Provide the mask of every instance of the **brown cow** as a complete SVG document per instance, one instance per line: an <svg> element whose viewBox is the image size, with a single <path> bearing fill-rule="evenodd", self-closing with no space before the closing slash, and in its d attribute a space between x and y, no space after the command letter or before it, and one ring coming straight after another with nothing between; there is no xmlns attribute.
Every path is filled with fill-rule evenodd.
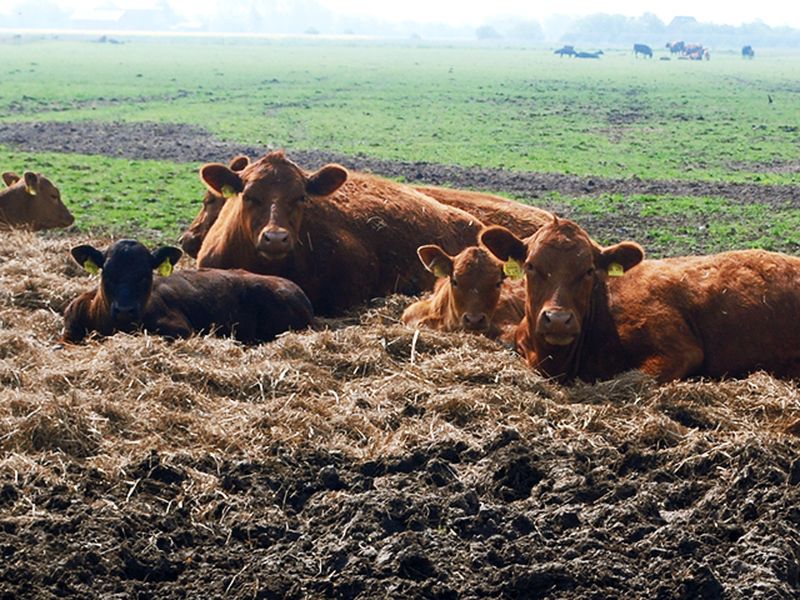
<svg viewBox="0 0 800 600"><path fill-rule="evenodd" d="M443 204L464 210L486 224L502 225L520 237L527 237L552 218L552 213L495 195L478 192L432 186L411 186L416 190ZM225 202L225 197L209 189L200 211L180 240L181 246L186 253L195 258L209 229L216 220ZM235 158L229 166L232 170L241 171L250 162L248 158L241 156ZM248 162L241 163L242 158Z"/></svg>
<svg viewBox="0 0 800 600"><path fill-rule="evenodd" d="M180 243L183 251L191 257L196 258L202 242L211 226L216 220L226 200L225 196L207 188L201 209L187 229L180 237ZM239 155L230 160L229 168L234 171L242 171L250 162L249 156Z"/></svg>
<svg viewBox="0 0 800 600"><path fill-rule="evenodd" d="M342 166L330 164L313 173L307 173L286 158L283 152L273 152L252 163L239 174L220 164L207 164L200 171L209 188L218 192L229 186L238 194L227 200L217 220L208 232L198 255L198 265L202 267L243 268L254 272L285 276L301 285L319 314L334 315L368 299L396 291L413 294L432 287L435 278L416 259L416 247L432 239L451 252L475 242L483 223L466 212L440 204L408 186L363 173L349 174Z"/></svg>
<svg viewBox="0 0 800 600"><path fill-rule="evenodd" d="M66 227L74 223L74 218L61 199L59 190L45 177L40 174L26 171L21 179L16 173L9 172L3 173L2 178L8 188L0 190L0 226L21 227L36 231L44 229Z"/></svg>
<svg viewBox="0 0 800 600"><path fill-rule="evenodd" d="M246 343L266 341L289 329L303 329L312 322L313 316L311 304L300 288L290 281L277 277L258 275L239 270L224 271L211 269L181 271L169 277L152 277L155 268L163 275L169 275L182 253L177 247L163 247L151 252L135 240L120 240L103 252L89 245L78 246L70 250L74 260L91 272L101 272L100 287L83 294L71 302L65 311L64 342L80 342L91 330L107 336L119 330L128 332L141 328L169 337L188 337L194 333L205 332L233 336Z"/></svg>
<svg viewBox="0 0 800 600"><path fill-rule="evenodd" d="M781 254L754 250L729 252L711 256L695 256L643 261L642 247L630 241L602 248L572 221L556 219L524 242L500 226L487 229L481 236L482 242L499 258L523 263L527 286L526 313L517 330L515 343L530 365L548 375L566 382L576 377L591 382L631 369L640 369L663 382L693 376L723 377L740 376L761 368L780 376L800 377L800 322L792 316L800 313L800 259Z"/></svg>
<svg viewBox="0 0 800 600"><path fill-rule="evenodd" d="M520 237L527 237L552 220L552 213L547 211L498 196L486 193L432 186L415 186L417 190L433 198L443 204L464 210L488 225L502 225Z"/></svg>
<svg viewBox="0 0 800 600"><path fill-rule="evenodd" d="M412 326L424 326L446 331L465 330L484 334L491 338L501 337L504 341L513 342L516 326L524 316L525 290L520 281L514 281L505 277L502 264L484 249L476 246L468 247L453 258L437 245L425 245L418 249L419 258L425 267L438 277L433 293L427 298L418 301L409 306L402 315L403 322Z"/></svg>

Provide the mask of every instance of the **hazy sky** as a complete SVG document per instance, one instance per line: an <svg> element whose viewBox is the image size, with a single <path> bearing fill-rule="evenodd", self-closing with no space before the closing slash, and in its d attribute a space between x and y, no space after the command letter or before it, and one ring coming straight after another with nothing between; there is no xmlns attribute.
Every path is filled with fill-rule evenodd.
<svg viewBox="0 0 800 600"><path fill-rule="evenodd" d="M675 15L693 16L700 21L735 25L760 20L771 26L788 26L800 28L800 2L793 0L722 1L715 0L572 0L556 3L539 0L415 0L392 1L370 0L317 0L326 7L347 14L361 14L393 21L440 22L456 25L477 25L492 17L512 16L542 20L552 13L567 15L585 15L599 12L637 16L650 11L667 24ZM218 7L234 4L237 0L165 0L179 13L187 16L211 14ZM96 7L132 7L155 4L155 0L53 0L64 8L80 10ZM0 0L0 12L7 13L22 0ZM279 0L279 4L290 6L292 0Z"/></svg>

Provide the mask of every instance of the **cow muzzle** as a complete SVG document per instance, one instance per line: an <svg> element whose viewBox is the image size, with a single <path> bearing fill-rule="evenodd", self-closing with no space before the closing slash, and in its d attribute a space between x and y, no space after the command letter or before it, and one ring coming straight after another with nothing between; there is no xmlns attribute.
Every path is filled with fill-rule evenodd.
<svg viewBox="0 0 800 600"><path fill-rule="evenodd" d="M138 321L140 317L140 311L138 306L134 305L123 305L116 303L112 303L110 309L112 321L117 324L127 325Z"/></svg>
<svg viewBox="0 0 800 600"><path fill-rule="evenodd" d="M543 338L547 344L555 346L567 346L573 343L577 338L580 332L580 322L572 311L561 309L545 309L540 312L537 324L537 334Z"/></svg>
<svg viewBox="0 0 800 600"><path fill-rule="evenodd" d="M267 258L272 259L276 259L283 258L292 251L293 247L291 236L288 230L284 229L265 229L260 235L257 248L258 252Z"/></svg>
<svg viewBox="0 0 800 600"><path fill-rule="evenodd" d="M200 235L187 231L182 234L179 239L179 242L184 252L193 258L196 258L202 244L203 239Z"/></svg>
<svg viewBox="0 0 800 600"><path fill-rule="evenodd" d="M485 313L471 313L465 312L462 316L462 325L465 330L476 331L485 331L488 327L488 320Z"/></svg>

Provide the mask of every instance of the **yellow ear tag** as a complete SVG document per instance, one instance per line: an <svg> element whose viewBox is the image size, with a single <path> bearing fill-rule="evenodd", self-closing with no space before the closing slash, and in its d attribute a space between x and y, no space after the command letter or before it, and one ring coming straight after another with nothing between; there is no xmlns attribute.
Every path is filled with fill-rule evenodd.
<svg viewBox="0 0 800 600"><path fill-rule="evenodd" d="M27 194L34 196L38 195L37 194L36 189L32 187L28 186L26 186L25 190Z"/></svg>
<svg viewBox="0 0 800 600"><path fill-rule="evenodd" d="M227 199L232 197L236 195L234 188L230 185L227 184L222 186L221 191L222 196Z"/></svg>
<svg viewBox="0 0 800 600"><path fill-rule="evenodd" d="M435 262L433 266L433 274L438 278L448 277L449 273L446 270L441 264L440 262Z"/></svg>
<svg viewBox="0 0 800 600"><path fill-rule="evenodd" d="M170 275L173 271L173 266L169 259L166 259L158 266L157 271L158 274L165 277Z"/></svg>
<svg viewBox="0 0 800 600"><path fill-rule="evenodd" d="M623 276L624 272L624 267L620 264L615 262L610 264L607 271L609 276L614 277L618 277Z"/></svg>
<svg viewBox="0 0 800 600"><path fill-rule="evenodd" d="M83 264L83 268L92 275L96 275L100 273L100 269L98 265L93 261L91 259L87 259Z"/></svg>
<svg viewBox="0 0 800 600"><path fill-rule="evenodd" d="M522 264L516 259L509 258L504 264L503 269L504 274L512 279L521 279L524 275L522 268Z"/></svg>

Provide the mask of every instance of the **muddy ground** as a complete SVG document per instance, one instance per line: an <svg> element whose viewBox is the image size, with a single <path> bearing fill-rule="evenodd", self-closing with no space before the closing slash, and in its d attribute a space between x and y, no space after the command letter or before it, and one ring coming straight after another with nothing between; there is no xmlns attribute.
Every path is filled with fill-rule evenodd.
<svg viewBox="0 0 800 600"><path fill-rule="evenodd" d="M637 178L613 179L574 176L554 173L523 173L497 169L383 160L362 156L347 156L330 152L286 149L291 158L308 169L316 169L328 162L338 162L352 169L365 170L389 177L401 177L409 182L503 192L533 201L555 191L567 196L598 195L604 193L721 197L744 203L758 202L777 205L796 201L800 196L800 186L786 186L732 183L643 180ZM0 143L28 151L50 151L105 155L137 159L169 160L177 162L226 161L237 153L256 157L273 148L251 146L218 140L202 128L180 124L140 123L107 123L86 121L82 122L34 122L0 123Z"/></svg>
<svg viewBox="0 0 800 600"><path fill-rule="evenodd" d="M209 597L260 598L797 598L800 594L800 394L797 384L759 373L739 381L694 381L661 386L633 372L596 385L557 386L532 373L513 351L476 336L413 331L397 322L408 297L384 299L350 315L254 348L206 336L172 343L155 337L119 335L72 348L58 344L63 308L72 297L96 283L68 260L69 237L4 232L0 236L0 598L186 598ZM103 125L74 125L74 137L24 132L26 150L65 150L196 161L261 150L212 144L206 136L153 136L151 128L117 146ZM479 187L502 189L588 185L582 178L392 163L291 152L306 167L331 160L417 181ZM649 186L661 183L592 180L594 186ZM748 186L717 186L746 201ZM18 128L0 128L0 143L11 143Z"/></svg>

